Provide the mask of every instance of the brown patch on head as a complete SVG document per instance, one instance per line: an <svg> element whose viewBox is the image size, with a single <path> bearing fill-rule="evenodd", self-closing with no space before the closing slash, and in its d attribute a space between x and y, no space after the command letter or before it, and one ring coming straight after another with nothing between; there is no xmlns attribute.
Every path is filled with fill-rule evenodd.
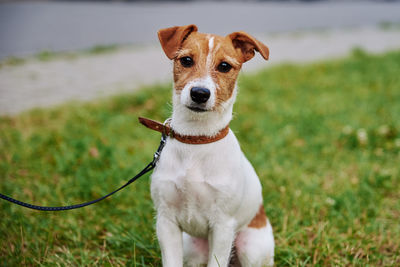
<svg viewBox="0 0 400 267"><path fill-rule="evenodd" d="M252 228L256 228L259 229L265 227L267 224L267 219L268 219L265 213L263 205L260 205L259 211L258 212L252 220L248 225L248 227Z"/></svg>
<svg viewBox="0 0 400 267"><path fill-rule="evenodd" d="M217 85L216 96L216 106L220 106L224 102L228 100L232 96L236 83L237 78L242 65L240 58L232 44L231 40L229 38L216 36L215 41L215 50L213 54L213 61L212 72L211 76ZM218 66L224 62L228 63L232 67L229 72L224 73L218 70Z"/></svg>
<svg viewBox="0 0 400 267"><path fill-rule="evenodd" d="M187 83L194 80L205 77L207 76L208 70L206 66L207 64L207 57L209 50L208 46L209 40L209 36L205 34L201 33L194 32L184 41L181 47L177 52L177 55L174 60L174 72L173 70L175 89L178 91L182 90ZM192 58L194 63L192 67L183 67L180 61L183 57L188 57Z"/></svg>

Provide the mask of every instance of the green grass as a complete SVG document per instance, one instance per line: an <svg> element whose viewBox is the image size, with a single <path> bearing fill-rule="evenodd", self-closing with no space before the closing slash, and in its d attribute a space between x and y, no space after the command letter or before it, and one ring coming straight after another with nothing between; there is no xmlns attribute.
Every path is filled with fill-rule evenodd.
<svg viewBox="0 0 400 267"><path fill-rule="evenodd" d="M240 79L240 90L231 127L235 132L245 153L256 169L262 181L266 211L276 233L276 266L400 266L400 52L393 52L382 55L368 55L357 49L350 58L302 66L282 65ZM35 110L13 117L0 117L0 192L28 202L45 205L71 204L96 198L119 186L149 161L159 142L159 135L139 125L137 115L163 120L171 113L171 90L169 85L148 88L132 95L124 95L85 104L71 103L53 109ZM36 212L0 201L0 266L160 266L160 254L154 231L154 213L149 193L148 175L111 198L93 206L66 212Z"/></svg>

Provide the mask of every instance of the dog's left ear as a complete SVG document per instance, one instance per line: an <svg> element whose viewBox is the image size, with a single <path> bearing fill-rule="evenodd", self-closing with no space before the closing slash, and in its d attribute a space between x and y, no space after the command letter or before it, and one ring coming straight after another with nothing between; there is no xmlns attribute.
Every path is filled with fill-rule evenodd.
<svg viewBox="0 0 400 267"><path fill-rule="evenodd" d="M159 40L163 49L165 53L169 59L174 59L176 55L176 53L181 46L184 41L190 34L190 33L198 31L197 30L197 26L193 24L189 25L183 26L178 26L162 29L158 31L158 34Z"/></svg>
<svg viewBox="0 0 400 267"><path fill-rule="evenodd" d="M254 57L255 53L254 51L256 51L260 53L265 60L268 60L269 55L269 51L268 47L250 35L244 32L235 32L228 35L228 36L232 41L233 45L237 51L238 49L241 54L242 54L243 58L243 63L249 60Z"/></svg>

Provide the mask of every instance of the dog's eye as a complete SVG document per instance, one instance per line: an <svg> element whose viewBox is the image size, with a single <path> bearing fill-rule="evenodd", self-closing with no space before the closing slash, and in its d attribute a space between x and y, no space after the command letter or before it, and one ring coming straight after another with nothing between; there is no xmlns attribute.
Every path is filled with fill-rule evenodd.
<svg viewBox="0 0 400 267"><path fill-rule="evenodd" d="M232 68L232 67L229 63L225 62L221 62L217 67L217 70L220 72L225 73L229 72Z"/></svg>
<svg viewBox="0 0 400 267"><path fill-rule="evenodd" d="M194 62L192 58L188 56L180 58L180 62L183 67L188 68L193 66L194 64Z"/></svg>

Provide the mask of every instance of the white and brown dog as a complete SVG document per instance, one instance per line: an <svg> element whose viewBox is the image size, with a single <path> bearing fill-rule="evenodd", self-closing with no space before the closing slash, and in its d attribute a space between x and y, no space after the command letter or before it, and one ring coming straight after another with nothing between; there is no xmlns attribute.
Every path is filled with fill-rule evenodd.
<svg viewBox="0 0 400 267"><path fill-rule="evenodd" d="M151 193L157 212L157 234L161 249L163 267L194 266L273 266L274 242L272 228L264 212L261 185L259 179L253 168L242 152L235 136L228 126L231 119L233 106L237 93L237 77L243 63L251 59L257 50L264 59L268 59L269 52L267 47L245 32L235 32L225 37L208 34L198 33L195 25L162 29L157 33L166 56L174 62L173 114L169 124L162 129L170 136L152 176ZM161 131L159 125L151 126L149 122L141 122L153 129Z"/></svg>

